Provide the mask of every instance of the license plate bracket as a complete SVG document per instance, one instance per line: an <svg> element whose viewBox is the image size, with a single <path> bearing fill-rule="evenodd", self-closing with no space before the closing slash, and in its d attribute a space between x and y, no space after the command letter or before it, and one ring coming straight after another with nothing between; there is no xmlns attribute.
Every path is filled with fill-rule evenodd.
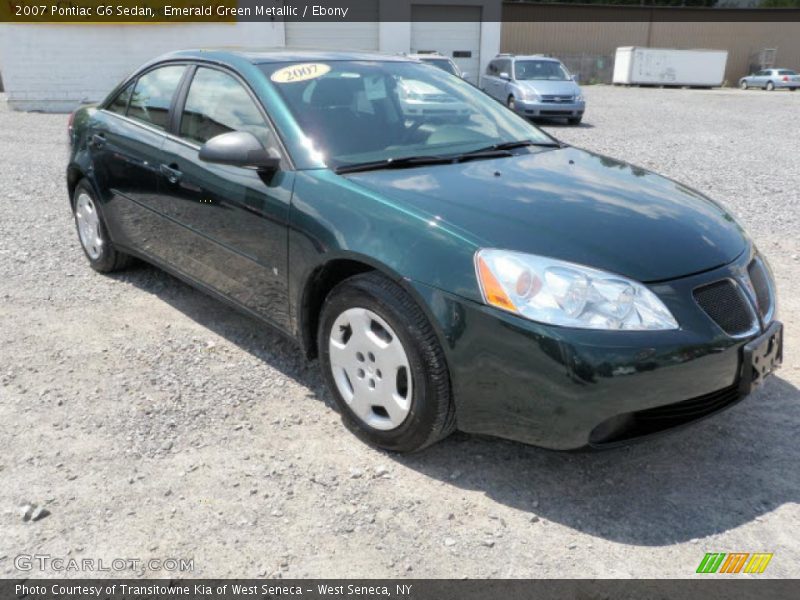
<svg viewBox="0 0 800 600"><path fill-rule="evenodd" d="M742 370L740 376L740 387L742 394L748 394L763 383L766 377L776 370L782 363L783 357L783 324L775 320L769 327L765 333L746 344L743 349Z"/></svg>

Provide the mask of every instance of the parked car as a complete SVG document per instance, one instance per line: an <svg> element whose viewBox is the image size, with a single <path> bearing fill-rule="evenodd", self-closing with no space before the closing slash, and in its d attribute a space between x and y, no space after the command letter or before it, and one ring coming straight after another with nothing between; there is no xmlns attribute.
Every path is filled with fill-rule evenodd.
<svg viewBox="0 0 800 600"><path fill-rule="evenodd" d="M449 120L453 119L458 120L470 114L471 110L468 105L440 88L419 80L406 79L398 84L399 92L398 96L404 115L411 118L423 117L427 120Z"/></svg>
<svg viewBox="0 0 800 600"><path fill-rule="evenodd" d="M800 75L795 70L779 68L772 68L758 71L739 80L739 85L741 89L746 90L752 87L762 88L771 91L784 88L794 92L800 85Z"/></svg>
<svg viewBox="0 0 800 600"><path fill-rule="evenodd" d="M766 261L728 211L698 192L644 169L563 144L462 80L409 59L364 53L279 51L269 52L181 51L146 64L125 80L98 106L81 108L71 116L67 187L81 245L90 265L99 272L116 271L138 256L295 339L309 358L318 357L325 380L346 424L367 442L394 451L414 451L440 440L456 429L505 437L556 449L611 446L689 423L735 404L782 362L782 325L776 318L775 286ZM451 95L471 110L456 122L405 118L399 94L404 81L418 81Z"/></svg>
<svg viewBox="0 0 800 600"><path fill-rule="evenodd" d="M482 89L490 95L521 115L532 118L541 117L565 117L570 124L576 125L581 122L585 109L585 101L580 88L574 78L560 61L554 58L537 55L527 56L517 56L509 54L501 54L491 61L482 80Z"/></svg>
<svg viewBox="0 0 800 600"><path fill-rule="evenodd" d="M439 53L419 53L417 54L409 54L409 58L415 59L427 64L435 66L451 74L466 80L469 76L469 73L463 72L460 69L452 59Z"/></svg>

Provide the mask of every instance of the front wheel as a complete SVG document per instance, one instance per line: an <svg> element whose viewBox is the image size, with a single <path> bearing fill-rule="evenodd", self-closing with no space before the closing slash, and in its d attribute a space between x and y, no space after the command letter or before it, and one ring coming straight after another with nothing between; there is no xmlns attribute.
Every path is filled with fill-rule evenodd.
<svg viewBox="0 0 800 600"><path fill-rule="evenodd" d="M740 83L740 89L745 90L747 90L749 86L748 85L747 81L743 80Z"/></svg>
<svg viewBox="0 0 800 600"><path fill-rule="evenodd" d="M582 120L582 117L572 117L567 119L567 120L570 125L574 125L576 126L580 124Z"/></svg>
<svg viewBox="0 0 800 600"><path fill-rule="evenodd" d="M770 81L771 82L767 82L766 86L766 90L769 91L773 91L775 88L774 83Z"/></svg>
<svg viewBox="0 0 800 600"><path fill-rule="evenodd" d="M419 450L444 438L455 429L455 410L451 395L448 371L443 352L434 331L421 309L405 291L386 277L374 272L352 277L339 284L327 297L323 306L318 333L318 345L323 376L336 401L345 424L363 441L387 450L405 452Z"/></svg>
<svg viewBox="0 0 800 600"><path fill-rule="evenodd" d="M515 99L513 95L512 95L508 97L507 102L507 106L510 110L515 111L516 109Z"/></svg>

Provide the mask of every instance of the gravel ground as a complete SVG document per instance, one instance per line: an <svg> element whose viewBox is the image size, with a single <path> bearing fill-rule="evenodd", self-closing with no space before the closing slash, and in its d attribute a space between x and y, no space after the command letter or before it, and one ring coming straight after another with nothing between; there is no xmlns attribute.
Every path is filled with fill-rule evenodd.
<svg viewBox="0 0 800 600"><path fill-rule="evenodd" d="M110 278L88 268L78 244L65 198L66 116L10 113L0 101L0 191L4 213L0 225L0 576L20 576L13 563L18 553L70 558L194 559L194 576L335 577L691 577L704 552L775 552L765 576L794 577L800 556L800 364L795 357L800 319L799 201L800 171L796 118L800 110L800 93L639 89L589 87L587 120L580 128L547 127L563 140L663 172L719 199L737 214L774 265L781 297L781 317L788 326L786 365L764 388L728 412L683 431L628 448L600 453L568 454L550 452L510 442L459 434L419 455L391 456L364 446L343 428L313 364L306 364L291 342L151 267L140 266ZM28 502L47 509L26 522L19 509ZM146 570L144 576L166 575L164 571ZM59 575L47 569L32 576Z"/></svg>

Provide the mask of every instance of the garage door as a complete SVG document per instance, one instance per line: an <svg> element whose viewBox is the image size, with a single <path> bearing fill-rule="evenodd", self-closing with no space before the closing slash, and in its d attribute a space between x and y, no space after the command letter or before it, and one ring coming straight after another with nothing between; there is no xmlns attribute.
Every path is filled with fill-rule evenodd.
<svg viewBox="0 0 800 600"><path fill-rule="evenodd" d="M304 22L286 21L285 26L286 45L292 47L319 48L343 50L362 50L377 51L379 46L378 0L371 2L358 2L348 13L348 18L358 18L359 22Z"/></svg>
<svg viewBox="0 0 800 600"><path fill-rule="evenodd" d="M469 75L468 80L477 84L480 61L479 53L481 28L481 7L412 5L411 46L412 53L422 53L436 51L453 59L460 68ZM457 21L445 21L441 19L460 19Z"/></svg>

